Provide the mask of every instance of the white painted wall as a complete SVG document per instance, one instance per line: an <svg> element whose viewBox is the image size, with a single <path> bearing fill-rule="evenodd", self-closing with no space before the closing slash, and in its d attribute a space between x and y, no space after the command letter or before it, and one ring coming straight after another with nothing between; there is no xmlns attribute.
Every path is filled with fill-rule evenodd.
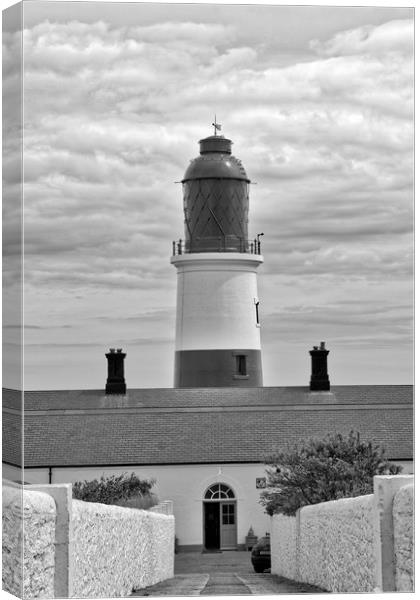
<svg viewBox="0 0 420 600"><path fill-rule="evenodd" d="M24 470L24 481L28 483L49 483L48 469L44 468L33 468ZM2 468L3 477L12 481L21 481L22 477L22 469L3 463ZM414 474L414 463L411 461L393 461L394 463L403 466L402 474ZM266 474L262 472L262 473L256 477L261 477ZM166 497L171 497L171 494L167 494ZM53 482L55 480L53 474ZM55 467L52 471L55 472ZM163 467L157 467L160 469Z"/></svg>
<svg viewBox="0 0 420 600"><path fill-rule="evenodd" d="M374 495L371 494L354 498L347 498L304 507L300 513L300 537L299 546L300 560L299 579L336 593L347 592L373 592L375 587L375 562L373 521L374 505Z"/></svg>
<svg viewBox="0 0 420 600"><path fill-rule="evenodd" d="M347 498L303 507L298 513L297 517L286 517L282 515L275 515L272 519L271 539L272 549L272 573L315 585L334 593L347 592L373 592L375 588L375 576L374 523L374 494L352 498Z"/></svg>
<svg viewBox="0 0 420 600"><path fill-rule="evenodd" d="M298 568L297 545L298 524L296 516L287 516L280 514L275 514L271 519L271 572L295 581L298 577L297 566Z"/></svg>
<svg viewBox="0 0 420 600"><path fill-rule="evenodd" d="M414 483L400 488L395 495L393 505L394 544L396 589L399 591L410 592L414 590Z"/></svg>
<svg viewBox="0 0 420 600"><path fill-rule="evenodd" d="M170 513L171 506L165 505L150 511L71 500L69 488L64 490L69 496L70 503L66 505L65 518L60 521L60 504L57 486L42 486L42 491L24 488L3 480L3 586L6 591L19 597L31 598L78 597L118 597L130 595L133 588L140 589L173 577L174 571L174 518ZM59 584L67 579L66 590Z"/></svg>
<svg viewBox="0 0 420 600"><path fill-rule="evenodd" d="M205 253L178 256L172 257L171 262L177 269L178 278L177 287L176 342L176 350L217 349L261 349L260 329L256 321L255 301L258 301L257 278L256 273L258 266L264 261L261 256L236 253Z"/></svg>
<svg viewBox="0 0 420 600"><path fill-rule="evenodd" d="M97 598L129 596L133 588L141 589L174 576L174 517L141 510L73 500L72 504L73 548L74 561L73 570L73 595L77 598Z"/></svg>
<svg viewBox="0 0 420 600"><path fill-rule="evenodd" d="M2 516L3 532L2 544L3 548L3 589L16 596L28 598L54 598L55 540L56 508L53 498L42 492L22 490L21 488L7 485L3 480Z"/></svg>
<svg viewBox="0 0 420 600"><path fill-rule="evenodd" d="M142 467L138 466L92 468L53 468L52 479L53 483L73 483L77 481L89 480L114 474L135 472L141 479L157 479L154 490L160 500L171 499L174 504L174 513L176 525L176 535L180 545L203 545L203 499L206 488L215 483L225 483L233 489L237 500L238 528L238 543L243 544L251 524L256 535L260 537L270 530L270 519L258 501L261 490L256 489L256 478L265 476L264 464L238 464L220 465L210 464L208 465L183 465ZM25 481L32 483L48 483L48 469L34 471L25 469Z"/></svg>
<svg viewBox="0 0 420 600"><path fill-rule="evenodd" d="M2 477L11 481L19 482L20 484L22 481L23 475L23 470L20 468L16 467L3 463L2 466Z"/></svg>
<svg viewBox="0 0 420 600"><path fill-rule="evenodd" d="M413 479L412 475L374 476L374 494L343 499L306 506L297 511L296 517L274 516L271 523L271 533L272 573L315 585L334 593L348 592L413 591L414 587L413 564L414 556L413 532L414 528Z"/></svg>

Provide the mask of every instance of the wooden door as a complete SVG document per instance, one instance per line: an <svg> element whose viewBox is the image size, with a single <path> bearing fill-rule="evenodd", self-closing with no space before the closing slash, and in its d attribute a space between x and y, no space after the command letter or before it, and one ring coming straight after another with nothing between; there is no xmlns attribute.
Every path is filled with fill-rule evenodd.
<svg viewBox="0 0 420 600"><path fill-rule="evenodd" d="M204 502L204 547L208 550L216 550L220 549L220 507L218 502Z"/></svg>
<svg viewBox="0 0 420 600"><path fill-rule="evenodd" d="M220 502L220 545L221 549L237 549L237 536L236 513L236 502Z"/></svg>

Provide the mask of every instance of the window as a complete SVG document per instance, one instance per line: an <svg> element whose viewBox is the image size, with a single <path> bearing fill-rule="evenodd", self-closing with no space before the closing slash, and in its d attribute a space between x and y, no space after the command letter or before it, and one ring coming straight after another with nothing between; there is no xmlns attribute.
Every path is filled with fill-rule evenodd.
<svg viewBox="0 0 420 600"><path fill-rule="evenodd" d="M225 525L234 525L235 523L235 505L233 504L222 504L222 524Z"/></svg>
<svg viewBox="0 0 420 600"><path fill-rule="evenodd" d="M256 316L256 325L258 326L260 325L259 314L259 300L258 300L255 298L254 297L254 301Z"/></svg>
<svg viewBox="0 0 420 600"><path fill-rule="evenodd" d="M215 484L210 487L206 492L204 498L207 500L217 500L233 498L235 497L233 492L231 488L224 484Z"/></svg>
<svg viewBox="0 0 420 600"><path fill-rule="evenodd" d="M233 379L241 380L242 379L249 379L250 377L248 370L249 365L248 358L248 353L243 350L234 350L232 353L232 375ZM251 369L252 367L252 360L251 362Z"/></svg>
<svg viewBox="0 0 420 600"><path fill-rule="evenodd" d="M242 376L247 376L247 372L246 355L236 355L236 374Z"/></svg>

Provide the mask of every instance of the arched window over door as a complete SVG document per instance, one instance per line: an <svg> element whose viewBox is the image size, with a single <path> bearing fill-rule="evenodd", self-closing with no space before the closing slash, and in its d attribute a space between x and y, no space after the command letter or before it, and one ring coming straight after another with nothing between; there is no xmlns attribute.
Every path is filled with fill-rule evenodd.
<svg viewBox="0 0 420 600"><path fill-rule="evenodd" d="M236 503L234 491L227 485L222 483L217 483L209 487L204 494L203 511L204 547L209 550L228 549L236 549L237 545L237 524Z"/></svg>
<svg viewBox="0 0 420 600"><path fill-rule="evenodd" d="M228 498L234 499L235 497L233 490L225 484L217 483L219 484L215 484L208 488L204 496L205 500L213 500L230 499Z"/></svg>

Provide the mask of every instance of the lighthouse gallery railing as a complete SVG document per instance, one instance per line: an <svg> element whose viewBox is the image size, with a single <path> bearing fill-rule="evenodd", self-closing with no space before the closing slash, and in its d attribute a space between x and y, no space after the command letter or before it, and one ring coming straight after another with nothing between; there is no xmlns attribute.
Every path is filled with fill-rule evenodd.
<svg viewBox="0 0 420 600"><path fill-rule="evenodd" d="M259 255L261 254L261 241L256 238L252 240L244 240L240 239L238 245L238 240L235 240L235 244L231 246L226 238L221 237L217 246L214 245L214 239L212 239L211 246L208 250L203 249L202 243L199 247L195 248L191 241L186 241L182 239L172 242L172 256L187 254L206 252L235 252Z"/></svg>

